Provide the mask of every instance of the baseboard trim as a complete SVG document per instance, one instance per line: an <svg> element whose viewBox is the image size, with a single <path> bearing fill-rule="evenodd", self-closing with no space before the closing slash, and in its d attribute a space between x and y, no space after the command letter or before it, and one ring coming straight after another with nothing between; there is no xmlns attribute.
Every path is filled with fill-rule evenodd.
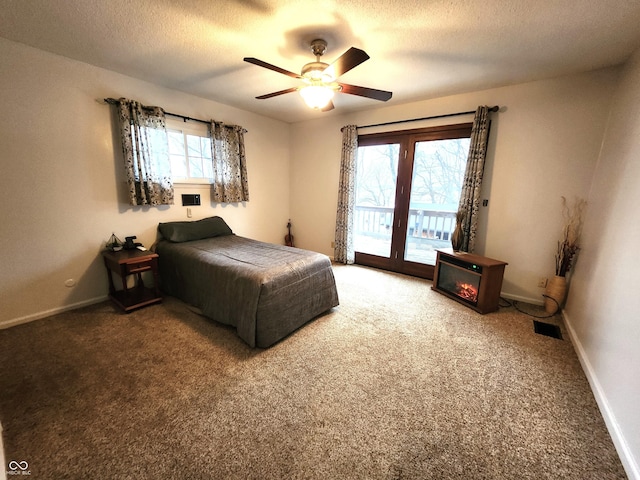
<svg viewBox="0 0 640 480"><path fill-rule="evenodd" d="M2 321L0 321L0 329L4 329L48 317L57 314L94 304L99 303L108 299L107 295L97 297L73 304L44 311L13 319Z"/></svg>
<svg viewBox="0 0 640 480"><path fill-rule="evenodd" d="M536 299L522 296L505 293L501 293L501 297L502 297L508 300L513 300L517 301L541 306L544 305L544 301L541 299Z"/></svg>
<svg viewBox="0 0 640 480"><path fill-rule="evenodd" d="M576 334L569 316L564 310L563 312L564 323L570 338L589 383L613 442L625 470L630 480L640 480L640 469L624 437L617 421L611 409L604 392L597 378L590 362Z"/></svg>

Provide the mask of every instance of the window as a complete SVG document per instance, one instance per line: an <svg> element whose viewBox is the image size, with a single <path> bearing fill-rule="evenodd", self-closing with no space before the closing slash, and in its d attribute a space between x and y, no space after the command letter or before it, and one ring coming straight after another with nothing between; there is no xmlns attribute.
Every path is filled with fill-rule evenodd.
<svg viewBox="0 0 640 480"><path fill-rule="evenodd" d="M207 130L209 125L202 123L194 124L171 120L166 121L172 176L175 183L202 183L209 184L213 182L211 140Z"/></svg>

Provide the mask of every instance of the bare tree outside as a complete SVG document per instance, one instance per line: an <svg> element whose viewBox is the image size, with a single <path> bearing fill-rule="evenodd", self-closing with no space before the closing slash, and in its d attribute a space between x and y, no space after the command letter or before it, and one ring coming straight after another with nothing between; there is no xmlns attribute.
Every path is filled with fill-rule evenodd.
<svg viewBox="0 0 640 480"><path fill-rule="evenodd" d="M361 205L387 207L393 207L394 204L400 144L387 144L359 147L358 151L356 169L356 205Z"/></svg>
<svg viewBox="0 0 640 480"><path fill-rule="evenodd" d="M416 142L411 198L412 202L435 204L458 204L465 170L469 143L469 138ZM394 204L399 156L399 144L388 144L359 147L357 160L356 205L389 207Z"/></svg>
<svg viewBox="0 0 640 480"><path fill-rule="evenodd" d="M456 139L440 140L424 142L417 142L415 148L413 176L411 188L411 203L457 206L460 196L465 171L470 141L469 137Z"/></svg>

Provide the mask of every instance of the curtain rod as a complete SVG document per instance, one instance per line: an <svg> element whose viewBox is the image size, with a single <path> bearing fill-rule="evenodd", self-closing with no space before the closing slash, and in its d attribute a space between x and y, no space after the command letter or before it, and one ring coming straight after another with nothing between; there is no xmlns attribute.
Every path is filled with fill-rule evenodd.
<svg viewBox="0 0 640 480"><path fill-rule="evenodd" d="M168 112L164 111L165 115L167 115L175 117L182 118L184 122L189 121L194 121L202 123L208 124L212 123L210 121L194 118L178 114ZM105 98L104 101L109 104L117 105L119 102L118 100L111 98Z"/></svg>
<svg viewBox="0 0 640 480"><path fill-rule="evenodd" d="M453 113L433 116L418 118L388 122L361 126L355 126L359 129L367 128L390 125L404 123L427 120L443 118L448 117L466 115L471 114L475 114L476 110L472 111ZM500 107L496 105L489 108L488 112L497 112Z"/></svg>

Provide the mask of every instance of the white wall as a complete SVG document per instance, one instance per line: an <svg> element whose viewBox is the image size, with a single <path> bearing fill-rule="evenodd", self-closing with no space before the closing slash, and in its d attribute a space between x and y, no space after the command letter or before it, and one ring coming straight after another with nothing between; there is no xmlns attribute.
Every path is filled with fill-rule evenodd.
<svg viewBox="0 0 640 480"><path fill-rule="evenodd" d="M0 326L16 323L107 296L107 281L100 250L113 231L120 238L134 234L147 247L153 243L158 222L186 219L186 208L181 206L180 193L202 192L202 207L192 207L193 219L221 215L237 234L282 243L289 214L289 128L287 124L154 85L5 40L0 38L0 155L1 175L0 202L2 215L0 226ZM168 111L198 118L218 120L243 125L248 131L245 137L251 200L242 205L218 205L209 203L209 190L176 190L176 205L169 207L129 207L122 195L124 187L119 146L115 150L111 107L95 100L122 96L161 106ZM75 279L77 283L72 289L63 285L66 279Z"/></svg>
<svg viewBox="0 0 640 480"><path fill-rule="evenodd" d="M573 276L564 316L572 331L574 343L579 352L595 393L627 468L630 478L640 479L640 410L637 405L640 394L640 296L638 292L640 262L637 250L640 243L640 217L637 209L640 202L640 49L626 65L614 103L589 197L581 252Z"/></svg>
<svg viewBox="0 0 640 480"><path fill-rule="evenodd" d="M554 253L562 229L561 197L587 196L597 160L611 99L617 81L618 69L608 69L590 73L454 96L392 107L382 107L355 115L333 116L292 125L291 174L291 213L298 245L332 255L331 242L334 236L341 143L341 127L348 124L365 125L391 121L475 110L479 104L501 105L501 112L493 114L484 189L489 206L481 210L483 227L475 252L508 262L503 287L504 293L507 297L541 303L543 290L537 287L538 278L552 276L555 268ZM426 122L395 125L386 129L406 129L420 126L471 121L473 115ZM375 130L365 129L364 134Z"/></svg>

